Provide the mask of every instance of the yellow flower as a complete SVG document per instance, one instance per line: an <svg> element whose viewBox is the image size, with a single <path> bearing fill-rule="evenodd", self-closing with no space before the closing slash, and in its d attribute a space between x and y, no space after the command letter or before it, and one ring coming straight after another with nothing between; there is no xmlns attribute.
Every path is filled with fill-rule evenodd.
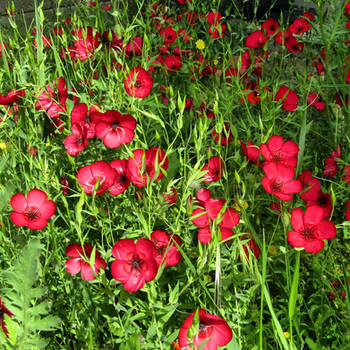
<svg viewBox="0 0 350 350"><path fill-rule="evenodd" d="M244 209L247 209L249 205L248 205L247 201L244 201L242 206L243 206Z"/></svg>
<svg viewBox="0 0 350 350"><path fill-rule="evenodd" d="M0 148L1 150L5 150L7 146L6 145L5 143L1 142L0 143Z"/></svg>
<svg viewBox="0 0 350 350"><path fill-rule="evenodd" d="M219 61L216 59L213 60L214 65L218 65Z"/></svg>
<svg viewBox="0 0 350 350"><path fill-rule="evenodd" d="M276 246L272 245L271 245L268 250L268 252L272 255L273 255L277 254L278 250Z"/></svg>
<svg viewBox="0 0 350 350"><path fill-rule="evenodd" d="M51 146L51 145L50 141L47 141L45 145L47 147Z"/></svg>
<svg viewBox="0 0 350 350"><path fill-rule="evenodd" d="M287 340L288 338L289 340L290 336L289 332L284 332L284 335Z"/></svg>
<svg viewBox="0 0 350 350"><path fill-rule="evenodd" d="M202 40L200 39L196 41L196 46L199 50L203 50L205 47L205 42Z"/></svg>

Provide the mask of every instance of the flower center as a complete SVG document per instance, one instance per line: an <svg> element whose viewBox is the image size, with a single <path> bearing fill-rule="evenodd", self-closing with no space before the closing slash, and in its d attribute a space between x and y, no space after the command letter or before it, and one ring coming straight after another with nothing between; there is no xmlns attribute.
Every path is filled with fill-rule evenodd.
<svg viewBox="0 0 350 350"><path fill-rule="evenodd" d="M26 216L28 220L32 221L39 218L39 217L38 213L37 215L38 209L35 209L29 208L27 212L24 215Z"/></svg>
<svg viewBox="0 0 350 350"><path fill-rule="evenodd" d="M129 263L134 271L135 268L135 270L140 271L142 267L143 263L142 259L137 255L133 255L132 259L129 262Z"/></svg>
<svg viewBox="0 0 350 350"><path fill-rule="evenodd" d="M115 130L119 127L119 123L115 121L116 122L112 122L111 125L112 129Z"/></svg>
<svg viewBox="0 0 350 350"><path fill-rule="evenodd" d="M80 136L78 139L77 137L76 143L78 146L82 145L82 139Z"/></svg>
<svg viewBox="0 0 350 350"><path fill-rule="evenodd" d="M282 184L279 179L274 179L271 185L272 190L275 192L279 192L281 190L282 186Z"/></svg>
<svg viewBox="0 0 350 350"><path fill-rule="evenodd" d="M324 196L320 196L317 200L317 204L322 207L326 207L328 202L326 197Z"/></svg>
<svg viewBox="0 0 350 350"><path fill-rule="evenodd" d="M304 237L308 240L308 239L312 239L315 238L314 231L316 230L312 227L307 227L301 232Z"/></svg>
<svg viewBox="0 0 350 350"><path fill-rule="evenodd" d="M280 163L283 159L282 155L278 152L279 153L274 153L272 156L272 161L276 163Z"/></svg>
<svg viewBox="0 0 350 350"><path fill-rule="evenodd" d="M139 80L137 81L136 81L134 86L137 88L139 88L143 85L142 84Z"/></svg>
<svg viewBox="0 0 350 350"><path fill-rule="evenodd" d="M158 253L158 254L163 256L166 251L166 248L168 248L164 245L160 245L162 246L157 246L156 249Z"/></svg>
<svg viewBox="0 0 350 350"><path fill-rule="evenodd" d="M205 324L201 322L200 321L199 328L200 333L201 332L205 332L206 330L206 324Z"/></svg>
<svg viewBox="0 0 350 350"><path fill-rule="evenodd" d="M91 121L90 116L86 116L84 120L85 123L87 124L91 123Z"/></svg>

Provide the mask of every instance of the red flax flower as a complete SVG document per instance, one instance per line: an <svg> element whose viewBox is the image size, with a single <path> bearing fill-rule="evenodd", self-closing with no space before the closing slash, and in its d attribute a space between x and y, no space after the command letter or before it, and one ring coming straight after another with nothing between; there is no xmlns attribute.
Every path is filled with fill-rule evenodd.
<svg viewBox="0 0 350 350"><path fill-rule="evenodd" d="M279 28L279 25L277 21L272 18L270 18L261 24L261 31L267 36L274 35Z"/></svg>
<svg viewBox="0 0 350 350"><path fill-rule="evenodd" d="M74 123L71 128L72 132L72 134L68 135L64 141L63 143L64 143L67 153L72 156L75 156L85 149L87 145L86 132L84 125L76 123Z"/></svg>
<svg viewBox="0 0 350 350"><path fill-rule="evenodd" d="M151 235L151 239L155 246L157 252L155 258L158 268L162 263L166 263L164 267L177 265L181 260L182 256L178 249L178 248L174 242L175 242L179 245L182 243L178 235L174 234L168 234L161 230L154 230Z"/></svg>
<svg viewBox="0 0 350 350"><path fill-rule="evenodd" d="M134 136L134 131L136 127L136 120L129 114L125 114L123 115L119 112L115 110L110 110L106 112L97 114L101 117L96 121L95 131L98 138L102 138L104 143L106 147L111 148L117 148L124 144L128 144L133 140Z"/></svg>
<svg viewBox="0 0 350 350"><path fill-rule="evenodd" d="M86 138L89 139L93 138L95 135L95 128L96 120L98 120L101 114L97 110L96 106L91 106L89 112L87 105L84 103L79 103L81 104L76 104L72 110L71 115L71 121L72 125L75 123L81 124L85 126L86 130Z"/></svg>
<svg viewBox="0 0 350 350"><path fill-rule="evenodd" d="M308 106L314 106L317 110L321 110L325 109L325 105L323 101L322 103L321 97L315 92L308 94L307 100Z"/></svg>
<svg viewBox="0 0 350 350"><path fill-rule="evenodd" d="M92 27L89 26L85 29L79 28L79 30L73 33L79 38L74 42L74 48L75 48L74 52L75 54L74 58L78 58L82 61L84 61L91 57L96 49L99 45L99 41L100 35L97 31L94 36L93 30L94 31Z"/></svg>
<svg viewBox="0 0 350 350"><path fill-rule="evenodd" d="M126 174L127 162L127 160L126 160L117 159L110 162L110 166L114 169L117 175L113 184L110 188L110 192L109 193L114 196L116 196L122 193L129 187L130 181Z"/></svg>
<svg viewBox="0 0 350 350"><path fill-rule="evenodd" d="M10 91L9 91L7 95L4 95L4 96L0 94L0 105L11 105L19 100L20 98L25 96L25 91L24 89L20 90L14 89Z"/></svg>
<svg viewBox="0 0 350 350"><path fill-rule="evenodd" d="M219 143L224 146L228 145L232 140L233 136L230 126L227 122L224 122L224 131L223 129L221 133L219 133L214 129L211 135L214 139L215 144L216 143Z"/></svg>
<svg viewBox="0 0 350 350"><path fill-rule="evenodd" d="M311 206L306 209L305 213L299 208L292 210L291 217L291 224L294 230L288 232L288 243L293 247L303 247L308 252L315 254L324 248L324 239L331 239L336 237L336 229L334 224L328 220L323 220L323 209L318 206Z"/></svg>
<svg viewBox="0 0 350 350"><path fill-rule="evenodd" d="M73 275L77 274L81 271L81 278L87 281L95 280L95 277L89 262L93 247L88 244L84 244L84 251L83 250L80 244L73 244L68 246L66 250L66 254L71 258L66 261L65 266L67 272ZM101 258L100 254L97 250L95 253L95 260L93 265L95 274L97 274L101 268L106 269L106 264L105 259ZM85 251L86 258L83 256Z"/></svg>
<svg viewBox="0 0 350 350"><path fill-rule="evenodd" d="M330 217L333 210L333 205L332 200L330 194L325 193L319 189L316 200L310 200L306 202L306 206L308 207L316 205L322 208L323 210L323 218L325 219Z"/></svg>
<svg viewBox="0 0 350 350"><path fill-rule="evenodd" d="M140 55L142 54L143 40L141 37L137 36L133 38L132 39L125 47L125 52L127 56Z"/></svg>
<svg viewBox="0 0 350 350"><path fill-rule="evenodd" d="M46 87L46 91L43 91L38 98L35 107L38 110L45 110L50 118L56 118L60 117L60 114L66 112L66 102L68 95L68 91L64 77L60 77L56 80L58 80L58 87L56 82L53 82L53 88L48 84ZM52 89L57 87L57 92Z"/></svg>
<svg viewBox="0 0 350 350"><path fill-rule="evenodd" d="M51 200L47 200L47 194L39 189L33 189L28 192L27 199L22 193L18 193L12 196L10 203L15 212L11 212L10 216L13 223L18 226L27 226L28 228L33 230L42 229L46 226L48 221L54 214L56 210L56 204Z"/></svg>
<svg viewBox="0 0 350 350"><path fill-rule="evenodd" d="M96 195L100 195L107 191L114 183L115 179L117 175L116 171L105 161L97 161L89 165L87 165L79 169L77 174L77 178L85 193L92 195L94 191L95 187L98 181L98 187L96 190Z"/></svg>
<svg viewBox="0 0 350 350"><path fill-rule="evenodd" d="M269 162L263 166L263 170L266 176L262 180L262 184L264 188L268 193L272 194L283 201L291 201L293 198L292 193L299 193L302 189L302 183L298 180L292 180L295 174L295 172L293 168L280 164L273 162Z"/></svg>
<svg viewBox="0 0 350 350"><path fill-rule="evenodd" d="M258 164L258 160L260 153L260 149L249 141L248 141L246 145L241 141L240 142L241 148L244 154L247 158L248 160L254 162L252 163Z"/></svg>
<svg viewBox="0 0 350 350"><path fill-rule="evenodd" d="M248 48L261 48L264 46L268 39L268 37L264 35L265 34L261 31L255 31L248 36L245 43Z"/></svg>
<svg viewBox="0 0 350 350"><path fill-rule="evenodd" d="M295 142L290 140L285 142L281 136L277 135L272 135L267 144L260 144L260 151L262 155L265 159L265 165L269 162L273 162L287 166L291 167L295 167L297 164L297 156L299 151L299 147Z"/></svg>
<svg viewBox="0 0 350 350"><path fill-rule="evenodd" d="M300 193L300 198L305 201L315 201L318 199L320 188L320 181L317 179L312 177L312 172L308 170L304 170L298 177L298 180L300 180L303 186L303 191L304 192Z"/></svg>
<svg viewBox="0 0 350 350"><path fill-rule="evenodd" d="M112 253L116 260L112 262L111 271L113 278L121 282L125 290L131 292L135 292L141 289L145 283L154 279L157 273L158 267L155 258L157 252L153 242L145 238L139 238L136 244L130 239L123 239L115 243L112 250Z"/></svg>
<svg viewBox="0 0 350 350"><path fill-rule="evenodd" d="M124 81L125 92L126 91L128 95L139 98L143 98L147 97L150 93L153 86L153 80L152 76L149 72L142 68L132 68Z"/></svg>
<svg viewBox="0 0 350 350"><path fill-rule="evenodd" d="M289 111L294 111L297 107L298 99L299 99L297 94L292 90L290 90L287 86L283 85L279 89L276 95L275 100L277 101L282 100L283 104L282 109Z"/></svg>
<svg viewBox="0 0 350 350"><path fill-rule="evenodd" d="M204 179L204 182L209 183L218 181L221 177L223 172L224 162L221 158L217 156L214 156L209 159L208 165L207 163L204 167L203 165L202 171L206 171L207 172L203 175Z"/></svg>
<svg viewBox="0 0 350 350"><path fill-rule="evenodd" d="M167 170L169 164L168 157L165 156L165 153L162 149L155 147L147 150L138 149L133 152L133 156L129 156L127 167L127 175L130 180L135 186L140 188L146 186L149 178L149 181L159 181L163 176L161 169ZM157 170L158 176L156 173Z"/></svg>
<svg viewBox="0 0 350 350"><path fill-rule="evenodd" d="M11 311L10 312L1 300L1 297L0 299L0 318L1 326L6 336L8 337L8 331L6 327L4 316L4 314L6 314L11 317L14 315Z"/></svg>
<svg viewBox="0 0 350 350"><path fill-rule="evenodd" d="M218 316L208 313L203 309L198 309L199 326L199 330L197 334L189 334L194 321L195 312L189 315L180 329L178 338L181 349L190 350L193 345L198 348L204 343L205 345L200 349L205 350L218 350L218 347L227 345L231 341L233 333L231 329L225 320Z"/></svg>

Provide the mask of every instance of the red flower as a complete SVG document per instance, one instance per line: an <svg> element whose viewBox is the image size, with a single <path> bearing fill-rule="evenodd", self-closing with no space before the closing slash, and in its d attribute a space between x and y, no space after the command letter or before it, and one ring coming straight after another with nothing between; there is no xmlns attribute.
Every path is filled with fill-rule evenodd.
<svg viewBox="0 0 350 350"><path fill-rule="evenodd" d="M290 37L289 39L285 41L285 46L288 50L289 52L293 53L297 53L302 52L304 48L304 44L302 42L298 42L296 38L294 37Z"/></svg>
<svg viewBox="0 0 350 350"><path fill-rule="evenodd" d="M113 184L110 188L110 192L109 193L114 196L116 196L122 193L129 187L130 181L126 174L127 162L127 160L126 160L117 159L110 162L110 166L114 169L116 173L116 177L114 182Z"/></svg>
<svg viewBox="0 0 350 350"><path fill-rule="evenodd" d="M324 166L324 172L323 172L325 176L330 176L328 177L332 178L336 175L338 168L337 164L334 158L333 157L329 157L325 159Z"/></svg>
<svg viewBox="0 0 350 350"><path fill-rule="evenodd" d="M95 277L89 262L93 247L88 244L84 244L84 250L80 244L73 244L68 246L66 250L66 254L71 258L66 261L65 266L67 272L73 275L77 274L81 271L81 278L87 281L95 280ZM100 253L96 250L95 254L94 269L95 274L97 274L101 268L106 269L106 263L104 259L100 257Z"/></svg>
<svg viewBox="0 0 350 350"><path fill-rule="evenodd" d="M270 18L261 24L261 30L265 35L269 36L274 35L279 28L279 25L277 21L272 18Z"/></svg>
<svg viewBox="0 0 350 350"><path fill-rule="evenodd" d="M91 57L99 45L100 34L97 31L94 37L93 31L94 31L92 27L89 26L85 29L81 28L80 27L78 31L74 31L73 34L79 38L74 42L74 59L79 59L82 61L84 61Z"/></svg>
<svg viewBox="0 0 350 350"><path fill-rule="evenodd" d="M203 181L207 183L214 182L218 181L221 177L223 172L224 162L221 158L217 156L214 156L209 159L208 165L207 163L204 167L203 165L202 171L206 171L206 172L203 176L205 180Z"/></svg>
<svg viewBox="0 0 350 350"><path fill-rule="evenodd" d="M154 230L151 235L151 239L155 245L156 251L155 259L158 267L163 263L165 263L164 267L177 265L181 260L182 256L178 249L178 248L174 242L176 242L179 246L181 243L179 236L175 234L167 234L166 232L159 230Z"/></svg>
<svg viewBox="0 0 350 350"><path fill-rule="evenodd" d="M98 183L98 187L96 190L96 195L100 195L107 191L114 183L115 179L117 175L115 170L107 163L104 161L97 161L89 165L87 165L79 169L77 174L77 178L85 193L92 195L94 191L97 181Z"/></svg>
<svg viewBox="0 0 350 350"><path fill-rule="evenodd" d="M0 299L0 318L1 326L6 336L8 337L8 331L6 327L5 319L4 318L4 314L6 314L10 317L12 317L14 314L10 311L8 309L1 300L1 297Z"/></svg>
<svg viewBox="0 0 350 350"><path fill-rule="evenodd" d="M88 108L86 104L84 103L79 103L81 104L76 104L72 110L71 115L71 120L72 126L74 123L83 124L86 130L86 138L89 139L93 138L95 135L95 128L96 120L98 120L99 119L101 115L95 106L91 106L89 111L88 113Z"/></svg>
<svg viewBox="0 0 350 350"><path fill-rule="evenodd" d="M333 223L328 220L323 220L323 209L318 206L311 206L306 209L305 213L299 208L292 210L291 217L291 224L294 230L295 231L288 231L288 243L293 247L303 247L308 252L315 254L324 248L324 239L336 238L336 229Z"/></svg>
<svg viewBox="0 0 350 350"><path fill-rule="evenodd" d="M133 152L133 156L129 156L127 167L127 175L133 184L138 187L142 187L147 185L148 181L159 181L163 176L161 169L167 170L169 164L168 157L165 156L165 153L162 149L155 147L147 150L138 149ZM156 171L159 173L155 179Z"/></svg>
<svg viewBox="0 0 350 350"><path fill-rule="evenodd" d="M164 38L164 42L165 44L169 44L175 42L175 41L177 37L177 32L170 26L169 26L163 30L160 31L160 36L161 34Z"/></svg>
<svg viewBox="0 0 350 350"><path fill-rule="evenodd" d="M268 39L268 37L264 35L265 34L261 31L255 31L248 36L245 43L248 48L261 48L264 46Z"/></svg>
<svg viewBox="0 0 350 350"><path fill-rule="evenodd" d="M27 226L28 228L33 230L42 229L46 226L48 221L54 214L56 210L56 204L51 200L47 200L47 194L39 189L32 189L27 193L27 198L21 193L14 194L11 198L11 205L15 212L11 212L10 216L13 223L18 226Z"/></svg>
<svg viewBox="0 0 350 350"><path fill-rule="evenodd" d="M125 52L127 56L138 55L138 56L142 54L143 40L141 37L135 36L137 37L132 38L132 40L127 44L125 48Z"/></svg>
<svg viewBox="0 0 350 350"><path fill-rule="evenodd" d="M350 165L348 165L344 167L343 172L345 174L342 178L342 180L346 182L349 186L350 184Z"/></svg>
<svg viewBox="0 0 350 350"><path fill-rule="evenodd" d="M241 140L240 143L242 150L244 154L247 158L249 160L256 164L258 164L258 160L260 153L260 149L249 141L248 141L246 146Z"/></svg>
<svg viewBox="0 0 350 350"><path fill-rule="evenodd" d="M291 31L289 32L295 35L299 35L306 32L311 28L311 24L307 23L309 22L303 18L298 18L289 26L288 30Z"/></svg>
<svg viewBox="0 0 350 350"><path fill-rule="evenodd" d="M85 149L88 143L86 137L86 131L85 127L81 124L74 123L71 128L72 132L72 134L67 136L63 143L64 143L67 153L71 155L71 156L75 156Z"/></svg>
<svg viewBox="0 0 350 350"><path fill-rule="evenodd" d="M125 114L123 115L119 112L115 110L111 110L99 114L100 119L96 121L95 131L98 138L102 138L104 143L106 147L111 148L117 148L122 145L130 143L134 137L134 131L136 127L136 120L129 114Z"/></svg>
<svg viewBox="0 0 350 350"><path fill-rule="evenodd" d="M130 239L123 239L115 243L112 250L112 254L116 259L111 266L111 270L113 278L121 282L126 291L133 292L140 290L144 285L146 281L150 281L154 279L157 273L158 268L157 263L154 257L158 254L152 241L144 238L139 238L136 244Z"/></svg>
<svg viewBox="0 0 350 350"><path fill-rule="evenodd" d="M320 190L319 191L317 197L315 200L309 200L306 202L306 206L308 207L317 205L323 209L323 217L324 219L329 218L332 212L333 208L332 200L330 195L325 193Z"/></svg>
<svg viewBox="0 0 350 350"><path fill-rule="evenodd" d="M224 33L227 27L225 24L217 25L212 25L208 28L208 32L211 34L211 38L214 39L223 37L225 35Z"/></svg>
<svg viewBox="0 0 350 350"><path fill-rule="evenodd" d="M169 192L161 194L166 202L167 205L170 205L175 203L177 199L177 192L175 187L172 187Z"/></svg>
<svg viewBox="0 0 350 350"><path fill-rule="evenodd" d="M17 90L16 88L8 92L8 94L4 96L0 94L0 105L11 105L19 100L20 98L25 96L25 91L24 89L20 90Z"/></svg>
<svg viewBox="0 0 350 350"><path fill-rule="evenodd" d="M134 97L143 98L147 97L150 93L153 85L153 79L151 74L147 71L142 68L134 68L129 71L131 72L126 76L126 79L124 81L124 86L126 91L129 95Z"/></svg>
<svg viewBox="0 0 350 350"><path fill-rule="evenodd" d="M274 135L270 137L267 145L262 143L260 146L260 151L262 155L266 160L265 164L272 162L285 165L291 167L296 167L297 163L297 156L299 151L299 147L295 142L290 140L285 142L281 136L277 135Z"/></svg>
<svg viewBox="0 0 350 350"><path fill-rule="evenodd" d="M313 201L317 200L319 194L320 188L320 181L317 179L312 177L312 172L308 170L304 170L298 177L298 180L302 182L303 188L302 192L303 191L300 195L301 199L305 201ZM308 189L305 191L303 190Z"/></svg>
<svg viewBox="0 0 350 350"><path fill-rule="evenodd" d="M224 146L228 145L232 140L233 137L230 126L229 125L227 122L224 122L224 131L223 129L221 133L219 133L215 130L213 131L211 135L214 139L215 143L219 143Z"/></svg>
<svg viewBox="0 0 350 350"><path fill-rule="evenodd" d="M239 238L243 241L245 241L247 242L243 244L243 249L247 259L249 260L249 259L251 255L250 251L251 252L252 252L257 260L260 254L260 250L254 239L249 237L248 235L244 235ZM239 254L239 259L241 259L241 257Z"/></svg>
<svg viewBox="0 0 350 350"><path fill-rule="evenodd" d="M163 64L164 68L165 67L167 71L176 71L180 69L182 65L181 58L180 56L170 55L169 55L164 59Z"/></svg>
<svg viewBox="0 0 350 350"><path fill-rule="evenodd" d="M272 194L283 201L289 201L293 199L292 193L299 193L302 189L302 183L298 180L292 180L295 174L295 172L293 168L281 164L270 162L262 166L266 176L262 180L262 184L264 188L268 193Z"/></svg>
<svg viewBox="0 0 350 350"><path fill-rule="evenodd" d="M200 348L203 350L217 350L219 346L225 346L232 340L232 331L227 322L220 317L212 314L206 313L205 309L198 309L199 325L199 332L196 334L191 334L189 339L190 328L193 326L195 311L187 317L180 329L178 338L181 349L189 349L193 345L198 349L203 343L206 344Z"/></svg>
<svg viewBox="0 0 350 350"><path fill-rule="evenodd" d="M35 108L38 110L45 110L50 118L56 118L60 117L60 114L66 112L66 102L68 95L68 91L64 77L58 77L58 81L57 94L49 84L46 87L46 91L43 91L38 98L38 102L36 102ZM52 87L56 88L56 82L54 82Z"/></svg>
<svg viewBox="0 0 350 350"><path fill-rule="evenodd" d="M298 100L298 96L294 91L289 89L287 86L283 85L279 89L276 95L275 100L278 101L282 99L283 105L282 104L282 109L289 111L294 111L297 107Z"/></svg>
<svg viewBox="0 0 350 350"><path fill-rule="evenodd" d="M346 204L345 216L347 221L350 221L350 200L348 200Z"/></svg>
<svg viewBox="0 0 350 350"><path fill-rule="evenodd" d="M121 50L123 47L123 41L122 39L118 37L116 33L110 30L103 32L102 39L105 44L106 44L108 49Z"/></svg>
<svg viewBox="0 0 350 350"><path fill-rule="evenodd" d="M315 92L313 93L308 94L307 102L309 106L313 106L317 109L320 110L322 110L326 107L325 106L324 102L322 102L320 96L316 93Z"/></svg>

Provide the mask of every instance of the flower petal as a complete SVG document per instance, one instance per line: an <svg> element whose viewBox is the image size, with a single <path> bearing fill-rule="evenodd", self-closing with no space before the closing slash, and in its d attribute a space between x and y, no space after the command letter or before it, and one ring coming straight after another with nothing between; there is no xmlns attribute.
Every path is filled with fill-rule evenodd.
<svg viewBox="0 0 350 350"><path fill-rule="evenodd" d="M320 239L331 239L336 237L336 229L334 223L328 220L324 220L319 223L317 227L318 229L318 235Z"/></svg>
<svg viewBox="0 0 350 350"><path fill-rule="evenodd" d="M122 239L115 243L115 244L112 249L112 255L117 259L122 260L126 260L130 253L136 253L136 246L133 240L131 239Z"/></svg>
<svg viewBox="0 0 350 350"><path fill-rule="evenodd" d="M82 263L82 259L80 258L71 258L67 260L65 264L65 268L67 271L69 273L73 275L74 275L80 272Z"/></svg>
<svg viewBox="0 0 350 350"><path fill-rule="evenodd" d="M11 201L10 202L13 209L18 213L22 213L27 207L27 201L23 193L17 193L11 197Z"/></svg>
<svg viewBox="0 0 350 350"><path fill-rule="evenodd" d="M305 212L304 221L305 225L312 226L318 225L321 221L322 221L324 212L322 207L315 205L307 208Z"/></svg>
<svg viewBox="0 0 350 350"><path fill-rule="evenodd" d="M81 276L83 280L90 281L95 279L91 266L86 262L82 262Z"/></svg>
<svg viewBox="0 0 350 350"><path fill-rule="evenodd" d="M301 248L299 247L304 247L306 241L304 237L299 232L295 231L288 231L288 236L287 238L288 244L292 246L292 247L296 247Z"/></svg>
<svg viewBox="0 0 350 350"><path fill-rule="evenodd" d="M43 191L38 189L33 189L28 192L27 199L28 206L38 208L40 208L47 198L47 194Z"/></svg>
<svg viewBox="0 0 350 350"><path fill-rule="evenodd" d="M293 209L291 213L291 224L295 231L302 231L304 228L304 214L302 210L303 209L298 208L297 209Z"/></svg>

